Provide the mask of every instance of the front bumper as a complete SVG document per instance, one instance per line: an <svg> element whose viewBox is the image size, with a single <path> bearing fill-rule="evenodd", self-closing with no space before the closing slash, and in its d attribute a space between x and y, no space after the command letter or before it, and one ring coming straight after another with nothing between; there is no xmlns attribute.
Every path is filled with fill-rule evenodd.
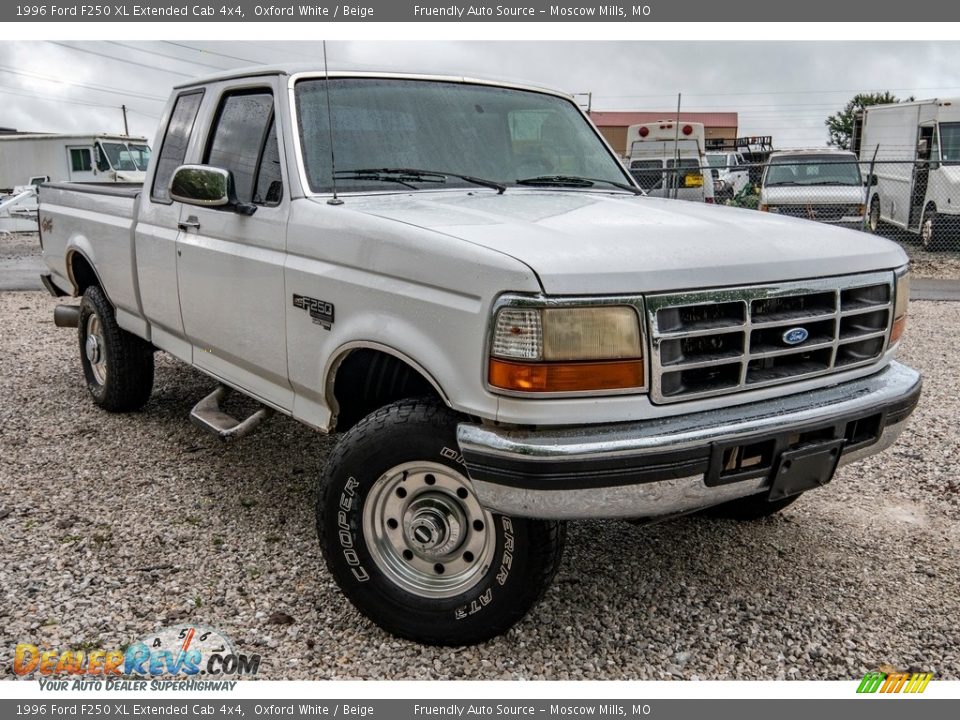
<svg viewBox="0 0 960 720"><path fill-rule="evenodd" d="M915 370L894 362L871 376L812 391L753 404L630 423L534 429L506 429L494 426L463 423L458 426L458 440L463 459L481 504L493 511L521 517L564 519L618 517L655 517L688 512L769 489L777 459L782 452L813 442L842 440L841 465L884 450L896 440L920 398L921 378ZM731 454L760 458L750 466L730 468Z"/></svg>

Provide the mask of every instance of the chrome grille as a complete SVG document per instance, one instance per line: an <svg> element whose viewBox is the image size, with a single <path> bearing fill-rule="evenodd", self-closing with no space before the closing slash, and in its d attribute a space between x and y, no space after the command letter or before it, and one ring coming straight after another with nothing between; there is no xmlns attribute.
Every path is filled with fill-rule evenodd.
<svg viewBox="0 0 960 720"><path fill-rule="evenodd" d="M859 216L863 214L862 206L854 205L822 204L803 204L801 205L777 205L776 210L779 214L794 217L810 219L824 222L837 221L844 217Z"/></svg>
<svg viewBox="0 0 960 720"><path fill-rule="evenodd" d="M893 273L883 272L797 282L655 295L646 297L646 309L651 347L651 396L654 402L667 403L719 395L790 382L849 369L875 362L886 350L893 313Z"/></svg>

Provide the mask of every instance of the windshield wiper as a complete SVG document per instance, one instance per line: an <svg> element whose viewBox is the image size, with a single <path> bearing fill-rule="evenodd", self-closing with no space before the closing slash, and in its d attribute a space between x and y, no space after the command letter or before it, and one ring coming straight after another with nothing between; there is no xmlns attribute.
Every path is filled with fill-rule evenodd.
<svg viewBox="0 0 960 720"><path fill-rule="evenodd" d="M585 188L592 187L598 182L631 192L636 195L644 195L643 190L627 184L605 179L562 175L546 175L516 180L517 185L538 186L577 187Z"/></svg>
<svg viewBox="0 0 960 720"><path fill-rule="evenodd" d="M495 181L455 173L406 168L362 168L335 172L336 176L348 179L394 181L416 189L410 182L423 182L444 183L447 177L454 177L469 183L497 190L499 194L503 194L507 186Z"/></svg>

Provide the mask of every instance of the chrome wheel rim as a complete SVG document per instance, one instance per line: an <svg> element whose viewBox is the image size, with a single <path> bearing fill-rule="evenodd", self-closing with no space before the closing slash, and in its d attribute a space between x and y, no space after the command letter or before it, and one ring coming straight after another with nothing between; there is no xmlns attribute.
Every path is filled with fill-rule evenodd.
<svg viewBox="0 0 960 720"><path fill-rule="evenodd" d="M107 376L106 356L102 325L96 313L91 313L87 320L86 327L86 337L84 345L84 351L94 377L97 383L101 385L105 384Z"/></svg>
<svg viewBox="0 0 960 720"><path fill-rule="evenodd" d="M481 508L467 477L442 464L424 461L403 464L390 469L375 482L364 503L363 528L365 541L374 563L390 581L410 593L426 598L445 598L458 595L474 587L488 572L495 549L495 535L491 513Z"/></svg>

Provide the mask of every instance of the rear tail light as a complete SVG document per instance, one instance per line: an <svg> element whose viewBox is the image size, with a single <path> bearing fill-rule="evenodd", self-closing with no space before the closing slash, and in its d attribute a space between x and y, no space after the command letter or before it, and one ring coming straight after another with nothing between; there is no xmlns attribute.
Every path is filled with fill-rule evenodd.
<svg viewBox="0 0 960 720"><path fill-rule="evenodd" d="M713 197L704 197L704 202L708 204L714 204L715 200Z"/></svg>
<svg viewBox="0 0 960 720"><path fill-rule="evenodd" d="M645 137L650 133L649 128L648 128L644 126L644 127L639 128L638 132L640 136L641 137Z"/></svg>
<svg viewBox="0 0 960 720"><path fill-rule="evenodd" d="M693 130L692 126L688 125L684 125L682 129L683 134L687 136L691 134Z"/></svg>

